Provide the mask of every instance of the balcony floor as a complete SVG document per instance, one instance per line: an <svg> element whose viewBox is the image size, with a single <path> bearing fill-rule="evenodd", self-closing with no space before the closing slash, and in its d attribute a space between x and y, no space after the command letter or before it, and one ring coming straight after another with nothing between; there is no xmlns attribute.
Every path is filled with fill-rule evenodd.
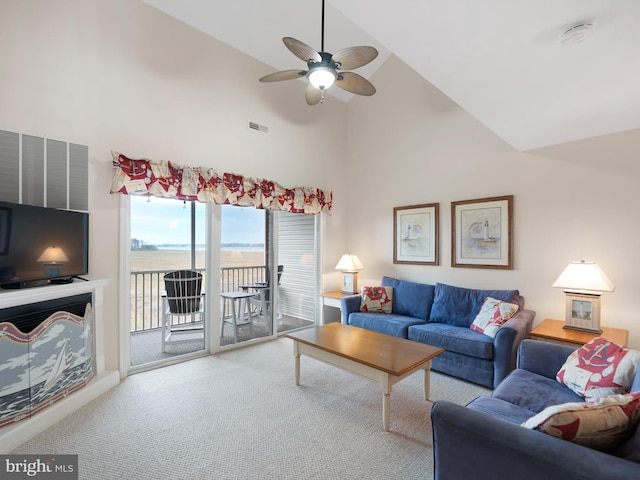
<svg viewBox="0 0 640 480"><path fill-rule="evenodd" d="M165 352L161 352L161 332L160 328L130 333L131 345L131 354L130 366L136 366L161 360L166 360L178 356L199 351L204 349L204 343L202 339L196 339L190 343L174 345L168 345ZM278 334L304 327L312 326L313 322L295 317L284 315L282 321L277 322ZM249 327L240 328L238 338L239 342L247 341L256 338L264 337L268 335L267 329L263 325L253 324L253 336L250 336ZM221 346L234 344L232 328L227 324L224 329L224 335L221 339Z"/></svg>

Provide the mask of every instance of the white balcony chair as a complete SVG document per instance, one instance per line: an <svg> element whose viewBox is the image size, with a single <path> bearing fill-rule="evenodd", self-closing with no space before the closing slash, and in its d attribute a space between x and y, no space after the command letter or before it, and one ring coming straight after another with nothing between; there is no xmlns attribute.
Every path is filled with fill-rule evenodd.
<svg viewBox="0 0 640 480"><path fill-rule="evenodd" d="M179 270L165 274L164 280L165 286L165 292L162 298L162 352L166 352L166 345L190 343L196 341L202 341L204 337L205 304L202 291L202 274L192 270Z"/></svg>
<svg viewBox="0 0 640 480"><path fill-rule="evenodd" d="M255 289L258 293L249 299L251 310L251 315L260 318L266 326L267 320L271 318L272 298L272 291L267 282L262 283L258 283L251 287ZM277 284L280 285L280 281L283 273L283 265L278 265L277 276ZM276 316L276 320L281 321L282 319L282 314L280 304L278 301Z"/></svg>

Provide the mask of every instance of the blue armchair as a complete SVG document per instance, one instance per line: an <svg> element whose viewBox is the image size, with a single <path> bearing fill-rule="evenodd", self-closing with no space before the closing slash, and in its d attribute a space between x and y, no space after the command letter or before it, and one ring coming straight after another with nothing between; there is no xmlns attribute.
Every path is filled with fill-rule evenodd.
<svg viewBox="0 0 640 480"><path fill-rule="evenodd" d="M479 397L465 407L446 401L437 401L431 409L434 456L434 480L445 480L471 478L478 480L501 480L507 478L522 480L545 480L640 479L640 428L636 429L635 434L610 453L595 450L521 426L522 422L550 405L584 400L555 380L555 375L574 348L526 339L521 345L518 354L518 368L508 376L490 396ZM640 391L640 368L631 390Z"/></svg>

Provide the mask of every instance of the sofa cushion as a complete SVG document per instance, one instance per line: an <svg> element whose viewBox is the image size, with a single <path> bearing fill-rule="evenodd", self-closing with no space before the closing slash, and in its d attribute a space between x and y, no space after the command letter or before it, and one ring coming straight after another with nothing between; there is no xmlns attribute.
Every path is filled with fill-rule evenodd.
<svg viewBox="0 0 640 480"><path fill-rule="evenodd" d="M523 369L516 369L507 376L495 389L492 396L534 412L538 413L550 406L570 402L583 402L584 399L554 379L542 376Z"/></svg>
<svg viewBox="0 0 640 480"><path fill-rule="evenodd" d="M499 328L505 323L518 311L519 307L517 304L510 303L487 296L479 312L474 319L470 327L473 330L488 336L494 338Z"/></svg>
<svg viewBox="0 0 640 480"><path fill-rule="evenodd" d="M392 308L393 288L391 287L375 286L364 286L362 289L360 311L367 312L392 313Z"/></svg>
<svg viewBox="0 0 640 480"><path fill-rule="evenodd" d="M601 337L596 337L569 355L565 363L556 375L558 381L564 384L578 394L587 398L596 398L608 395L627 393L632 385L640 359L640 352L624 348Z"/></svg>
<svg viewBox="0 0 640 480"><path fill-rule="evenodd" d="M378 332L403 338L407 338L408 334L408 328L413 325L425 322L417 318L402 315L364 312L354 312L349 315L348 320L349 324L355 326Z"/></svg>
<svg viewBox="0 0 640 480"><path fill-rule="evenodd" d="M432 370L456 377L480 385L490 388L494 388L495 379L494 378L494 360L483 359L449 351L446 351L432 359Z"/></svg>
<svg viewBox="0 0 640 480"><path fill-rule="evenodd" d="M574 442L587 447L607 451L612 449L628 438L635 428L640 418L640 391L632 394L622 395L612 395L585 402L566 403L549 407L522 424L527 428L534 429L553 436Z"/></svg>
<svg viewBox="0 0 640 480"><path fill-rule="evenodd" d="M381 286L388 286L394 289L392 313L399 315L405 315L421 319L425 321L429 318L434 298L434 293L435 287L431 285L401 280L395 278L384 276L381 282Z"/></svg>
<svg viewBox="0 0 640 480"><path fill-rule="evenodd" d="M494 351L492 338L467 328L437 323L427 323L420 325L412 326L409 330L408 338L411 340L434 346L443 348L450 352L460 353L472 357L492 360Z"/></svg>
<svg viewBox="0 0 640 480"><path fill-rule="evenodd" d="M437 283L435 287L434 302L428 322L433 322L444 323L469 328L476 316L479 312L485 299L490 297L512 303L519 304L519 290L481 290L458 287Z"/></svg>
<svg viewBox="0 0 640 480"><path fill-rule="evenodd" d="M488 396L480 396L467 405L467 408L485 413L490 415L518 425L523 423L535 415L537 413L500 399Z"/></svg>

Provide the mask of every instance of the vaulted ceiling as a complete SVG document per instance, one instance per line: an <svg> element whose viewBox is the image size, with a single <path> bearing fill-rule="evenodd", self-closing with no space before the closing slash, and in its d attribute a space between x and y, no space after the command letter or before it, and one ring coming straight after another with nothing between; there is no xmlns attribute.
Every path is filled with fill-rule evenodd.
<svg viewBox="0 0 640 480"><path fill-rule="evenodd" d="M381 53L377 59L356 71L369 79L391 54L395 55L517 150L523 151L611 133L640 128L640 0L327 0L325 16L325 50L333 53L346 46L373 45ZM282 37L290 36L320 50L321 0L142 0L162 11L273 67L272 71L306 67L282 44ZM561 35L577 23L591 23L592 29L575 29L569 38ZM351 95L333 87L331 93L342 101L349 101ZM402 79L398 77L398 88L402 88Z"/></svg>

